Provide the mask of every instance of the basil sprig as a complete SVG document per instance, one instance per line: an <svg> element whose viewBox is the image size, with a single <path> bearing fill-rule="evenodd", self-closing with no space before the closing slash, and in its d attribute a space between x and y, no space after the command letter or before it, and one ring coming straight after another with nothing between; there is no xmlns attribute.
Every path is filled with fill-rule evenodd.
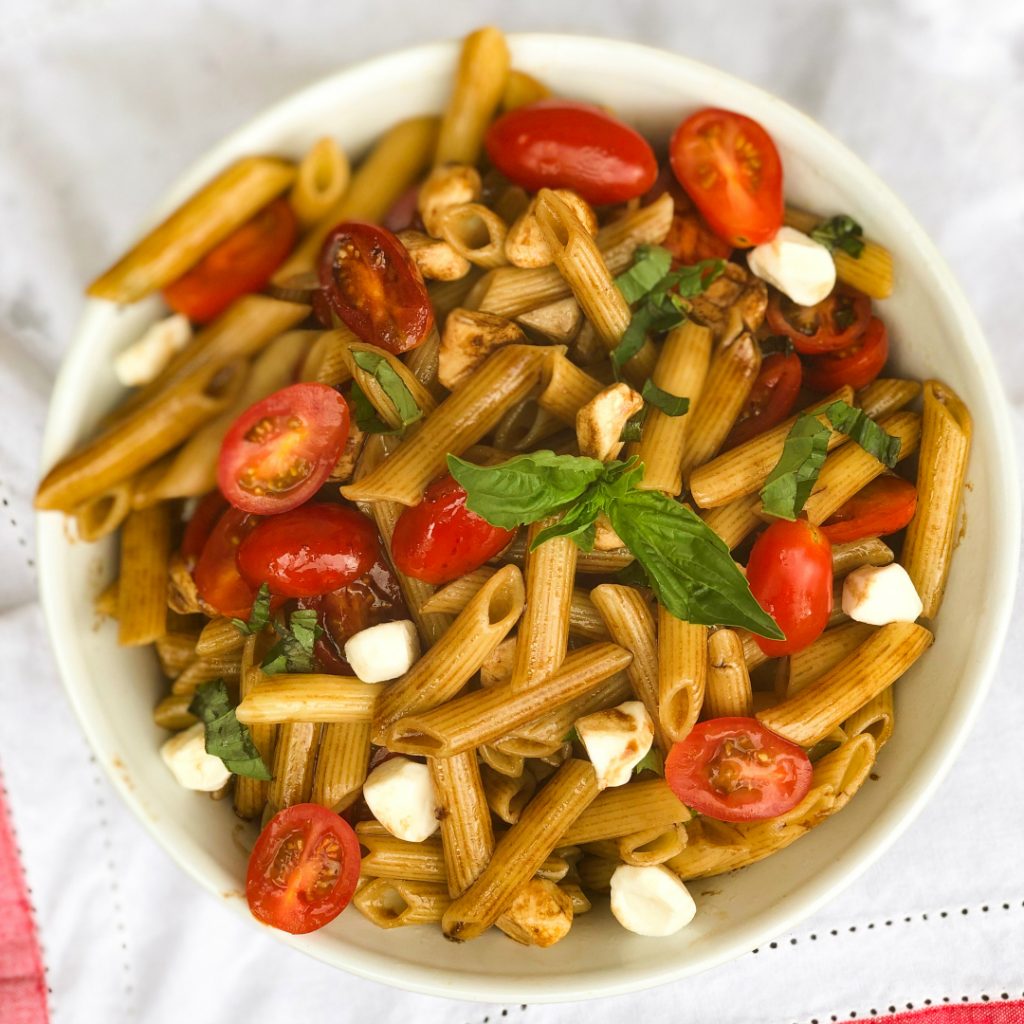
<svg viewBox="0 0 1024 1024"><path fill-rule="evenodd" d="M261 666L263 672L270 675L286 672L312 672L314 668L314 649L315 641L323 632L317 621L317 613L315 609L300 609L292 612L289 618L289 624L287 628L276 622L272 623L279 639L267 654Z"/></svg>
<svg viewBox="0 0 1024 1024"><path fill-rule="evenodd" d="M259 588L252 607L248 621L244 621L238 618L231 618L231 622L238 631L244 635L252 635L260 632L268 625L270 614L270 601L271 597L268 584L264 581Z"/></svg>
<svg viewBox="0 0 1024 1024"><path fill-rule="evenodd" d="M382 434L389 435L401 433L401 429L393 429L383 421L372 404L357 383L352 381L348 395L356 425L363 434Z"/></svg>
<svg viewBox="0 0 1024 1024"><path fill-rule="evenodd" d="M352 353L353 360L358 367L373 376L393 406L402 428L422 418L423 411L416 402L407 385L382 354L358 349Z"/></svg>
<svg viewBox="0 0 1024 1024"><path fill-rule="evenodd" d="M860 258L864 248L863 229L854 219L845 214L841 214L833 217L819 225L810 232L810 237L832 251L838 249L855 258Z"/></svg>
<svg viewBox="0 0 1024 1024"><path fill-rule="evenodd" d="M198 686L188 708L189 712L195 715L205 724L205 748L207 753L220 758L231 773L268 781L272 779L272 775L262 758L247 726L238 721L224 679L218 679Z"/></svg>
<svg viewBox="0 0 1024 1024"><path fill-rule="evenodd" d="M687 396L677 396L659 387L650 378L644 383L641 394L645 402L659 410L669 417L677 417L685 414L689 411L690 401Z"/></svg>

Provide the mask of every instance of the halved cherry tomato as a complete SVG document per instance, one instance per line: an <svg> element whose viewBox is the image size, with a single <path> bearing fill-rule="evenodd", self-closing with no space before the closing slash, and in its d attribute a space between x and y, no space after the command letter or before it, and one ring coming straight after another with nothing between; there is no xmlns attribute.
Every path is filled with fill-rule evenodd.
<svg viewBox="0 0 1024 1024"><path fill-rule="evenodd" d="M261 290L292 249L297 234L297 221L288 202L282 198L270 203L208 253L191 269L163 290L164 301L174 310L185 315L194 323L205 323L215 318L238 297Z"/></svg>
<svg viewBox="0 0 1024 1024"><path fill-rule="evenodd" d="M828 537L831 543L846 543L870 537L878 537L893 533L908 525L915 513L917 502L917 490L914 484L900 477L892 475L883 475L870 482L839 508L821 527L822 532Z"/></svg>
<svg viewBox="0 0 1024 1024"><path fill-rule="evenodd" d="M808 358L804 362L804 384L812 390L824 393L831 392L844 384L856 389L864 388L878 376L887 361L889 348L887 328L878 317L872 317L863 333L853 345L843 350Z"/></svg>
<svg viewBox="0 0 1024 1024"><path fill-rule="evenodd" d="M665 764L666 781L677 797L691 809L715 819L736 822L760 820L783 814L798 804L810 789L813 770L807 755L802 749L768 729L756 719L743 717L722 717L698 723L683 740L673 745Z"/></svg>
<svg viewBox="0 0 1024 1024"><path fill-rule="evenodd" d="M778 291L772 291L767 310L767 321L772 330L788 338L799 353L807 355L815 355L847 348L857 341L864 332L871 317L871 304L868 296L846 289L837 289L814 307L800 306Z"/></svg>
<svg viewBox="0 0 1024 1024"><path fill-rule="evenodd" d="M272 594L290 597L307 597L326 593L347 585L368 571L378 555L379 541L377 530L371 520L355 509L338 504L309 503L263 521L247 536L238 549L237 560L239 572L254 589L266 581Z"/></svg>
<svg viewBox="0 0 1024 1024"><path fill-rule="evenodd" d="M434 584L445 583L476 569L504 548L515 537L515 532L494 526L466 507L466 492L449 473L429 485L420 504L404 510L397 521L392 539L392 555L396 568L405 575Z"/></svg>
<svg viewBox="0 0 1024 1024"><path fill-rule="evenodd" d="M321 286L331 308L361 340L397 354L416 347L426 338L434 323L433 309L422 276L408 252L398 239L384 228L367 223L351 221L340 224L326 237L320 256L319 275Z"/></svg>
<svg viewBox="0 0 1024 1024"><path fill-rule="evenodd" d="M180 546L180 551L186 566L190 571L194 568L211 533L218 520L229 505L219 490L214 490L205 495L199 502L185 527Z"/></svg>
<svg viewBox="0 0 1024 1024"><path fill-rule="evenodd" d="M765 611L772 615L786 636L786 640L771 640L755 636L756 642L769 657L791 654L801 650L814 641L825 628L832 610L832 589L833 581L831 544L821 530L805 520L788 521L776 520L755 540L747 565L747 580L754 596Z"/></svg>
<svg viewBox="0 0 1024 1024"><path fill-rule="evenodd" d="M236 419L222 442L218 465L218 484L225 497L236 507L249 512L268 515L286 512L308 500L325 482L344 448L349 433L349 408L343 396L332 388L320 383L300 383L283 388L251 406Z"/></svg>
<svg viewBox="0 0 1024 1024"><path fill-rule="evenodd" d="M228 507L217 522L204 546L192 574L200 597L220 615L245 619L250 615L256 590L241 575L237 566L237 554L240 544L259 522L259 518L237 508Z"/></svg>
<svg viewBox="0 0 1024 1024"><path fill-rule="evenodd" d="M748 247L770 241L783 223L783 172L777 149L767 132L754 120L730 111L708 108L691 115L678 126L670 141L670 161L676 176L714 231L735 247Z"/></svg>
<svg viewBox="0 0 1024 1024"><path fill-rule="evenodd" d="M789 416L797 400L802 381L802 367L798 356L794 353L774 352L765 357L746 404L723 446L723 450L728 450L773 427Z"/></svg>
<svg viewBox="0 0 1024 1024"><path fill-rule="evenodd" d="M654 183L658 172L657 161L649 144L638 132L595 106L561 100L543 100L506 113L492 124L485 137L485 146L491 162L512 182L530 191L536 191L544 187L572 189L593 205L620 203L644 194Z"/></svg>
<svg viewBox="0 0 1024 1024"><path fill-rule="evenodd" d="M317 804L294 804L278 812L261 832L250 856L246 879L246 895L251 914L263 923L293 934L305 934L327 925L345 909L354 894L359 876L361 857L360 844L352 827L338 815Z"/></svg>

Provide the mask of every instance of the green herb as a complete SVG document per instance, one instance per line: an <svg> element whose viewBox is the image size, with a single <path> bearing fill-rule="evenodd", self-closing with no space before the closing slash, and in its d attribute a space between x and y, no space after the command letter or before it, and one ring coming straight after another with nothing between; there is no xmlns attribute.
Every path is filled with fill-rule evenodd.
<svg viewBox="0 0 1024 1024"><path fill-rule="evenodd" d="M238 631L245 635L260 633L267 625L269 621L270 593L268 583L262 582L258 590L247 622L237 618L231 618L231 622Z"/></svg>
<svg viewBox="0 0 1024 1024"><path fill-rule="evenodd" d="M302 609L291 612L288 629L275 622L274 627L279 639L267 654L261 666L262 670L269 675L285 672L312 672L314 667L313 657L315 641L323 632L317 623L317 614L315 609Z"/></svg>
<svg viewBox="0 0 1024 1024"><path fill-rule="evenodd" d="M649 412L649 406L645 404L625 422L621 431L619 440L628 443L641 441L643 429L645 423Z"/></svg>
<svg viewBox="0 0 1024 1024"><path fill-rule="evenodd" d="M197 716L205 725L205 748L207 753L220 758L231 773L269 781L272 776L261 756L246 725L238 721L224 679L218 679L198 686L188 708L189 712Z"/></svg>
<svg viewBox="0 0 1024 1024"><path fill-rule="evenodd" d="M678 296L668 293L654 298L646 298L633 314L630 323L618 344L611 354L613 366L618 369L634 357L642 347L649 333L661 333L672 329L685 321L686 316L682 301Z"/></svg>
<svg viewBox="0 0 1024 1024"><path fill-rule="evenodd" d="M810 237L832 251L839 249L855 258L860 258L864 248L863 230L859 224L846 214L839 214L819 225L811 231Z"/></svg>
<svg viewBox="0 0 1024 1024"><path fill-rule="evenodd" d="M416 402L408 387L383 354L361 350L352 352L353 360L358 367L371 374L376 380L394 408L402 427L407 426L423 417L423 412Z"/></svg>
<svg viewBox="0 0 1024 1024"><path fill-rule="evenodd" d="M573 743L580 742L580 738L577 730L574 725L566 734L563 740L564 743Z"/></svg>
<svg viewBox="0 0 1024 1024"><path fill-rule="evenodd" d="M901 448L901 439L885 432L880 425L869 417L864 412L841 400L830 404L825 411L833 427L848 436L862 448L890 468L894 467L898 461Z"/></svg>
<svg viewBox="0 0 1024 1024"><path fill-rule="evenodd" d="M349 398L353 411L354 419L359 430L366 434L399 434L400 430L392 428L382 420L364 392L354 380L349 391Z"/></svg>
<svg viewBox="0 0 1024 1024"><path fill-rule="evenodd" d="M640 245L636 247L633 265L615 279L615 283L629 305L636 302L657 286L671 268L671 253L661 246Z"/></svg>
<svg viewBox="0 0 1024 1024"><path fill-rule="evenodd" d="M796 519L810 495L826 457L831 430L819 421L820 410L799 415L786 437L781 458L768 477L761 491L762 508L767 514L790 520Z"/></svg>
<svg viewBox="0 0 1024 1024"><path fill-rule="evenodd" d="M664 756L656 746L652 745L649 751L637 764L634 768L634 774L638 775L645 771L649 771L661 776L664 776Z"/></svg>
<svg viewBox="0 0 1024 1024"><path fill-rule="evenodd" d="M650 579L643 567L638 561L634 560L612 575L611 581L616 584L650 588L651 584Z"/></svg>
<svg viewBox="0 0 1024 1024"><path fill-rule="evenodd" d="M674 395L656 385L652 379L648 379L643 386L642 396L646 402L655 407L670 417L677 417L686 414L689 409L690 402L689 398Z"/></svg>

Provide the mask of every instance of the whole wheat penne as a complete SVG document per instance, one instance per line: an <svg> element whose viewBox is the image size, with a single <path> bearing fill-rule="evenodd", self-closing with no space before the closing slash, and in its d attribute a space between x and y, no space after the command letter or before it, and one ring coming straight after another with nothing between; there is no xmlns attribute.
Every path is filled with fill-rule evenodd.
<svg viewBox="0 0 1024 1024"><path fill-rule="evenodd" d="M472 267L466 275L458 280L447 282L431 281L427 283L428 292L435 315L435 320L439 329L443 327L452 310L461 307L474 310L479 307L468 298L482 281L487 277L481 268ZM417 352L421 349L422 345L406 354L407 364L411 365Z"/></svg>
<svg viewBox="0 0 1024 1024"><path fill-rule="evenodd" d="M391 878L375 878L359 889L353 897L353 904L371 923L381 928L394 928L439 922L451 901L446 887L440 883Z"/></svg>
<svg viewBox="0 0 1024 1024"><path fill-rule="evenodd" d="M662 778L630 782L624 786L605 789L563 834L559 842L566 845L579 845L618 838L634 831L657 829L663 831L673 824L687 822L692 814L675 795Z"/></svg>
<svg viewBox="0 0 1024 1024"><path fill-rule="evenodd" d="M582 914L589 912L593 905L579 884L567 882L559 883L559 888L568 896L572 904L573 914L574 918Z"/></svg>
<svg viewBox="0 0 1024 1024"><path fill-rule="evenodd" d="M457 280L468 274L472 264L463 256L457 252L451 244L444 240L435 238L414 229L407 229L398 233L398 239L406 249L424 278L428 280Z"/></svg>
<svg viewBox="0 0 1024 1024"><path fill-rule="evenodd" d="M922 384L915 380L899 378L878 378L856 392L854 403L869 417L876 420L899 410L908 405L921 394Z"/></svg>
<svg viewBox="0 0 1024 1024"><path fill-rule="evenodd" d="M339 813L353 804L359 796L367 775L371 748L371 719L328 723L322 730L314 772L311 801Z"/></svg>
<svg viewBox="0 0 1024 1024"><path fill-rule="evenodd" d="M744 656L742 641L736 631L729 629L718 629L711 633L708 642L708 669L702 716L706 719L735 716L748 718L752 713L752 693L750 679Z"/></svg>
<svg viewBox="0 0 1024 1024"><path fill-rule="evenodd" d="M255 819L261 815L266 805L269 792L269 781L241 775L236 777L233 793L234 808L236 815L245 820ZM239 683L239 695L242 700L258 682L265 678L257 662L257 650L260 638L256 635L249 635L245 640L240 662ZM250 735L266 766L273 768L278 726L260 723L249 726Z"/></svg>
<svg viewBox="0 0 1024 1024"><path fill-rule="evenodd" d="M436 834L419 843L408 842L394 837L376 821L360 821L355 828L360 842L368 851L362 858L360 868L362 876L437 882L444 884L447 893L446 871L441 838Z"/></svg>
<svg viewBox="0 0 1024 1024"><path fill-rule="evenodd" d="M518 821L523 809L532 797L536 789L537 779L531 772L525 771L519 777L515 778L500 774L485 764L480 767L481 778L488 806L497 817L508 824L514 824Z"/></svg>
<svg viewBox="0 0 1024 1024"><path fill-rule="evenodd" d="M659 604L658 609L658 711L661 727L668 740L674 743L683 739L697 722L703 705L708 676L708 630L706 626L694 624L678 619Z"/></svg>
<svg viewBox="0 0 1024 1024"><path fill-rule="evenodd" d="M942 600L958 530L958 516L972 436L972 418L961 400L948 386L930 379L925 384L920 457L917 480L918 502L915 514L908 527L901 558L922 600L924 617L930 619L937 614Z"/></svg>
<svg viewBox="0 0 1024 1024"><path fill-rule="evenodd" d="M611 877L615 870L620 866L621 862L592 855L587 855L582 858L577 868L581 883L587 890L596 893L607 893L610 888Z"/></svg>
<svg viewBox="0 0 1024 1024"><path fill-rule="evenodd" d="M349 183L351 172L349 161L335 139L325 136L316 141L307 151L298 165L296 176L289 195L289 202L301 225L307 227L321 220L341 199Z"/></svg>
<svg viewBox="0 0 1024 1024"><path fill-rule="evenodd" d="M445 212L440 223L440 235L456 253L475 266L490 269L506 265L505 244L508 227L497 213L480 203L467 203L451 207Z"/></svg>
<svg viewBox="0 0 1024 1024"><path fill-rule="evenodd" d="M685 826L681 823L672 823L663 828L655 827L638 830L615 840L615 848L619 858L623 863L634 866L648 866L659 865L678 855L687 844L687 834Z"/></svg>
<svg viewBox="0 0 1024 1024"><path fill-rule="evenodd" d="M196 659L195 649L196 637L194 633L178 631L169 631L156 639L154 644L162 672L170 679L174 679L192 662Z"/></svg>
<svg viewBox="0 0 1024 1024"><path fill-rule="evenodd" d="M496 446L513 452L532 451L546 446L547 439L565 429L562 421L539 406L533 398L527 398L507 411L494 429L492 438Z"/></svg>
<svg viewBox="0 0 1024 1024"><path fill-rule="evenodd" d="M353 378L382 420L392 429L400 429L403 425L400 415L375 375L359 366L358 357L362 354L384 359L390 368L401 380L409 392L413 400L426 417L436 409L436 402L433 396L397 356L383 350L378 346L352 341L346 349Z"/></svg>
<svg viewBox="0 0 1024 1024"><path fill-rule="evenodd" d="M746 630L738 629L737 633L740 637L744 652L744 658L748 671L758 667L769 660L768 656L761 648L753 634Z"/></svg>
<svg viewBox="0 0 1024 1024"><path fill-rule="evenodd" d="M825 631L810 645L784 659L780 663L777 691L781 698L787 698L794 695L837 665L872 634L876 627L856 622L848 622Z"/></svg>
<svg viewBox="0 0 1024 1024"><path fill-rule="evenodd" d="M833 574L835 578L840 578L857 568L866 565L883 566L891 563L895 557L891 548L879 538L869 537L860 540L832 545L832 554Z"/></svg>
<svg viewBox="0 0 1024 1024"><path fill-rule="evenodd" d="M171 694L163 698L155 707L153 713L153 719L155 724L160 727L175 732L188 728L198 720L195 715L187 710L192 698L191 695L175 695Z"/></svg>
<svg viewBox="0 0 1024 1024"><path fill-rule="evenodd" d="M313 722L317 723L367 721L372 719L383 689L381 685L364 683L355 678L313 673L282 673L267 677L252 688L236 708L236 716L241 723L254 723Z"/></svg>
<svg viewBox="0 0 1024 1024"><path fill-rule="evenodd" d="M294 804L309 802L312 794L314 767L322 726L318 723L292 721L278 727L274 753L273 777L268 786L267 809L271 814Z"/></svg>
<svg viewBox="0 0 1024 1024"><path fill-rule="evenodd" d="M166 587L170 546L170 505L163 503L148 509L134 511L126 518L121 532L118 601L118 643L125 646L151 643L165 633L167 617Z"/></svg>
<svg viewBox="0 0 1024 1024"><path fill-rule="evenodd" d="M429 758L427 762L436 794L441 835L450 893L453 897L462 893L475 881L490 859L494 846L494 837L489 807L475 751L470 750L455 756L441 759Z"/></svg>
<svg viewBox="0 0 1024 1024"><path fill-rule="evenodd" d="M579 410L602 390L605 385L575 365L562 352L555 352L545 364L539 393L536 400L540 406L558 417L562 422L574 427Z"/></svg>
<svg viewBox="0 0 1024 1024"><path fill-rule="evenodd" d="M513 67L509 71L501 103L501 108L504 113L533 103L551 96L550 89L537 79L529 74Z"/></svg>
<svg viewBox="0 0 1024 1024"><path fill-rule="evenodd" d="M220 617L210 620L204 625L195 644L195 654L201 657L215 656L240 651L245 645L247 638L245 634L239 630L229 618Z"/></svg>
<svg viewBox="0 0 1024 1024"><path fill-rule="evenodd" d="M877 751L891 738L894 726L894 711L893 688L889 686L866 703L845 720L842 727L845 734L851 739L865 733L872 737Z"/></svg>
<svg viewBox="0 0 1024 1024"><path fill-rule="evenodd" d="M124 523L132 508L135 484L134 480L124 480L87 500L75 508L71 513L75 520L76 537L80 540L87 543L92 543L113 532Z"/></svg>
<svg viewBox="0 0 1024 1024"><path fill-rule="evenodd" d="M602 551L596 549L590 552L581 551L577 557L577 573L585 575L595 574L600 575L607 575L618 571L633 563L635 556L625 547L616 549Z"/></svg>
<svg viewBox="0 0 1024 1024"><path fill-rule="evenodd" d="M497 773L512 778L521 778L525 769L525 758L521 755L502 751L491 745L485 744L479 748L478 752L481 762Z"/></svg>
<svg viewBox="0 0 1024 1024"><path fill-rule="evenodd" d="M701 511L700 517L727 545L731 550L739 546L754 530L764 524L758 513L761 505L759 496L755 493L734 499L723 505Z"/></svg>
<svg viewBox="0 0 1024 1024"><path fill-rule="evenodd" d="M415 348L404 355L406 365L420 383L430 392L437 404L449 393L439 380L439 355L441 339L436 323L425 340Z"/></svg>
<svg viewBox="0 0 1024 1024"><path fill-rule="evenodd" d="M351 379L352 373L349 346L360 339L346 326L342 325L338 328L322 332L310 346L299 370L298 377L299 381L313 381L334 387L345 383Z"/></svg>

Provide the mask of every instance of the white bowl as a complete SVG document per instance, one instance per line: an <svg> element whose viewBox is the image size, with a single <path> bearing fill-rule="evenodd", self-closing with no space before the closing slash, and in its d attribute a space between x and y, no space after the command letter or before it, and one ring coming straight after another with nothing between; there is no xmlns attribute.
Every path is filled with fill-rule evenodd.
<svg viewBox="0 0 1024 1024"><path fill-rule="evenodd" d="M891 843L931 795L957 754L987 687L1011 611L1020 519L1009 420L995 367L976 322L943 260L899 200L859 160L806 116L749 84L676 55L613 40L552 35L511 36L514 65L533 73L559 93L609 105L659 143L686 113L705 104L735 109L760 120L778 144L785 168L787 198L812 210L851 213L895 254L896 294L881 307L894 339L894 365L901 374L943 378L960 392L975 416L975 436L966 501L968 529L956 555L934 646L898 685L896 734L879 759L879 781L864 788L844 811L780 855L707 886L694 885L699 911L693 925L669 939L642 938L621 930L603 906L578 920L567 940L548 950L521 948L494 933L466 946L449 945L433 927L381 931L351 910L318 934L281 939L347 971L428 994L496 1001L553 1001L619 994L680 978L738 956L792 926L853 880ZM247 857L231 836L236 823L229 808L179 788L156 754L164 734L152 724L151 709L165 688L149 651L117 648L113 624L96 625L92 601L116 559L115 545L70 544L59 514L39 516L39 563L43 604L65 685L97 756L123 797L180 865L236 913L249 914L239 898ZM342 71L273 107L212 151L180 180L153 216L154 222L225 165L243 154L275 152L296 156L324 132L337 136L350 153L357 153L394 121L410 115L441 110L451 87L457 44L445 43L414 48ZM91 300L58 378L45 435L45 462L50 465L83 438L119 395L110 360L158 312L156 302L122 310Z"/></svg>

